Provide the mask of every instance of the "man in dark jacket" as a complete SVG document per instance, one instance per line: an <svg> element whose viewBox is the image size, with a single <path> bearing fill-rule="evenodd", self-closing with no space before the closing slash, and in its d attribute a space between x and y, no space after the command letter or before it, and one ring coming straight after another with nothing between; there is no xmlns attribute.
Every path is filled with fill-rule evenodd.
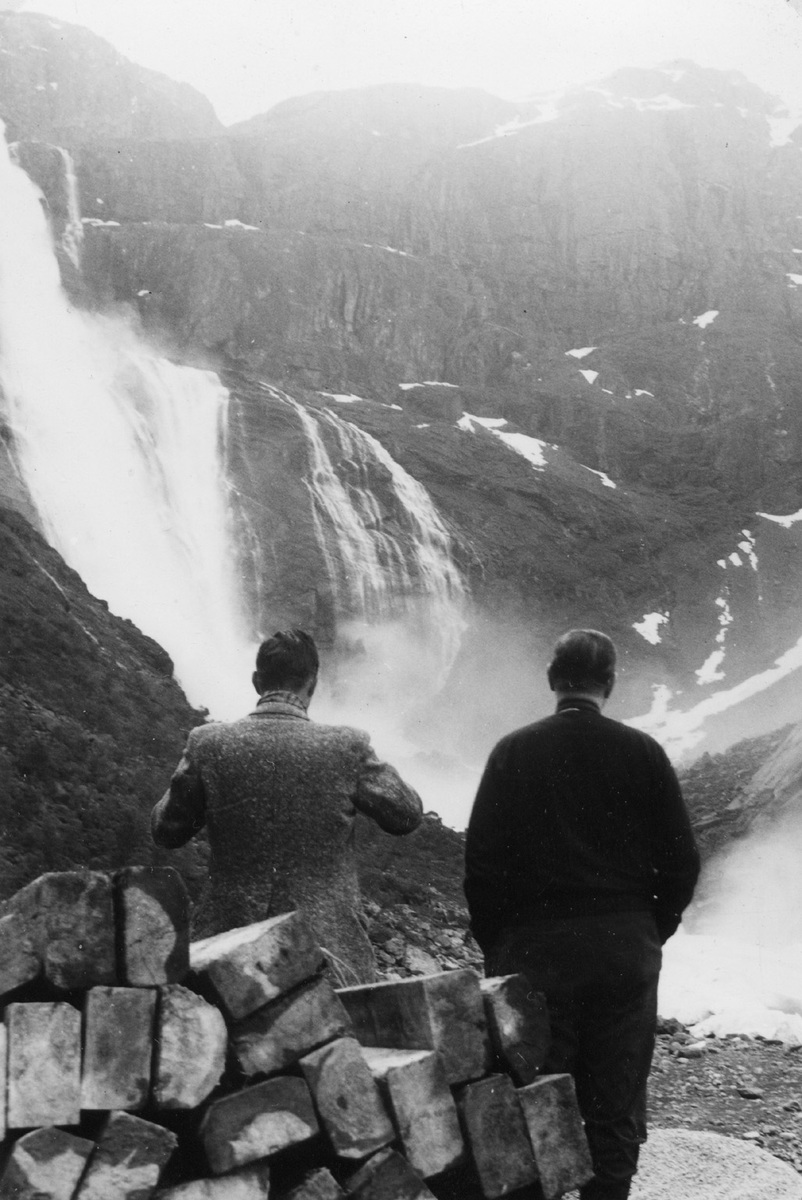
<svg viewBox="0 0 802 1200"><path fill-rule="evenodd" d="M615 649L609 638L593 630L573 630L559 639L547 675L558 702L555 714L504 737L492 751L478 789L467 833L465 886L474 934L484 952L487 974L525 973L534 988L545 993L551 1018L551 1043L544 1071L573 1073L593 1159L595 1178L581 1190L582 1200L626 1200L646 1130L646 1084L653 1052L661 945L676 929L698 878L699 859L677 778L663 750L650 736L601 715L614 683Z"/></svg>
<svg viewBox="0 0 802 1200"><path fill-rule="evenodd" d="M260 698L254 711L238 721L207 724L193 729L167 792L152 812L152 833L157 844L170 848L181 846L206 825L211 849L210 884L204 933L221 932L295 909L303 910L327 955L335 978L342 985L371 982L376 974L372 949L363 926L354 848L354 824L357 811L371 818L390 834L406 834L417 828L422 816L421 800L392 767L376 758L367 734L348 727L317 725L308 719L307 708L317 682L318 656L313 639L300 629L277 633L259 647L253 681Z"/></svg>

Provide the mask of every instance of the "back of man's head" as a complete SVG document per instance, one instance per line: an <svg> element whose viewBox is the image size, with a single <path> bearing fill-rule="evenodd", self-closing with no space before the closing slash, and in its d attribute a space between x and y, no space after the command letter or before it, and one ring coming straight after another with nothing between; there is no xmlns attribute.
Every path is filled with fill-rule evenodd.
<svg viewBox="0 0 802 1200"><path fill-rule="evenodd" d="M276 632L273 636L262 642L257 653L254 683L258 680L257 689L262 691L275 690L294 690L315 679L318 673L319 657L315 643L311 635L300 629L293 629Z"/></svg>
<svg viewBox="0 0 802 1200"><path fill-rule="evenodd" d="M613 642L607 635L593 629L576 629L568 632L561 637L556 644L551 662L548 668L548 680L553 691L568 692L603 692L605 696L609 695L615 679L616 651Z"/></svg>

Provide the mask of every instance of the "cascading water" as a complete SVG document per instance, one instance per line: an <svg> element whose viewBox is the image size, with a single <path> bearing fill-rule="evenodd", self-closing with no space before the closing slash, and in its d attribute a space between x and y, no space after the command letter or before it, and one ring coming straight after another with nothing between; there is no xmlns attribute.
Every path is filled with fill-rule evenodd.
<svg viewBox="0 0 802 1200"><path fill-rule="evenodd" d="M67 217L62 237L62 245L65 252L77 270L81 267L81 252L84 235L83 227L81 219L77 180L71 155L64 148L58 148L63 162L66 193L66 203Z"/></svg>
<svg viewBox="0 0 802 1200"><path fill-rule="evenodd" d="M464 627L465 587L453 559L451 538L425 489L404 470L374 437L328 410L311 412L287 396L286 400L296 409L310 448L310 474L307 483L312 500L317 533L342 615L355 617L370 626L395 620L424 603L432 626L437 628L435 674L440 680L454 661ZM386 520L370 479L378 471L385 475L392 512ZM339 468L339 475L326 446L329 441Z"/></svg>
<svg viewBox="0 0 802 1200"><path fill-rule="evenodd" d="M0 148L0 194L4 198L0 226L0 384L13 437L16 460L49 538L92 591L166 647L176 663L176 673L192 701L225 715L241 712L246 704L251 653L239 609L225 481L221 465L228 395L214 373L174 365L151 351L125 322L75 311L64 293L39 190L9 156L4 140Z"/></svg>

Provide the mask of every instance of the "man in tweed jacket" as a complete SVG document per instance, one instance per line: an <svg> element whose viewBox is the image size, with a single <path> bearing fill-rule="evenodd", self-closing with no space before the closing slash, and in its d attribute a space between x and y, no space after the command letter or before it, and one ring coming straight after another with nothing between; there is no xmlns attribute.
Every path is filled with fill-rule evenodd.
<svg viewBox="0 0 802 1200"><path fill-rule="evenodd" d="M309 721L306 711L317 681L318 657L313 638L299 629L274 634L258 651L253 681L260 698L254 711L240 720L207 724L193 729L167 792L152 812L153 841L167 848L179 848L206 825L211 850L210 891L204 905L204 934L224 931L296 909L303 910L327 955L336 979L343 985L372 981L376 976L372 949L360 919L361 904L354 851L354 822L357 811L371 818L390 834L406 834L418 827L423 813L420 799L392 767L376 758L367 734L349 727L320 725Z"/></svg>

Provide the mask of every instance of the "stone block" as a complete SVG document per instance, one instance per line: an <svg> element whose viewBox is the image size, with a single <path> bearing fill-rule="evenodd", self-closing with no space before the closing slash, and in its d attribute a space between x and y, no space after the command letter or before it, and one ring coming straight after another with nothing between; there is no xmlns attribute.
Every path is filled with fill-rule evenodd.
<svg viewBox="0 0 802 1200"><path fill-rule="evenodd" d="M96 987L86 993L84 1007L84 1048L81 1087L81 1108L88 1110L138 1110L146 1104L150 1090L154 1027L157 994L155 989Z"/></svg>
<svg viewBox="0 0 802 1200"><path fill-rule="evenodd" d="M67 991L117 983L113 890L111 876L89 870L46 873L3 903L2 914L17 913L24 925L24 935L41 963L43 976L57 989Z"/></svg>
<svg viewBox="0 0 802 1200"><path fill-rule="evenodd" d="M8 1038L5 1022L0 1027L0 1144L5 1139L7 1132L7 1097L8 1089L7 1085L8 1075Z"/></svg>
<svg viewBox="0 0 802 1200"><path fill-rule="evenodd" d="M544 1075L529 1085L517 1091L532 1146L545 1200L553 1200L589 1181L594 1173L583 1124L577 1103L573 1078L568 1074Z"/></svg>
<svg viewBox="0 0 802 1200"><path fill-rule="evenodd" d="M404 1155L416 1171L426 1179L456 1166L464 1157L464 1145L455 1102L451 1092L440 1055L434 1051L413 1051L364 1047L362 1053L379 1087L393 1121Z"/></svg>
<svg viewBox="0 0 802 1200"><path fill-rule="evenodd" d="M135 866L118 871L115 876L118 912L118 942L121 957L120 966L123 982L130 986L144 987L180 983L189 970L190 910L188 891L178 871L169 867Z"/></svg>
<svg viewBox="0 0 802 1200"><path fill-rule="evenodd" d="M337 991L352 1020L358 1040L365 1046L438 1050L442 1056L448 1080L451 1085L480 1077L489 1067L492 1056L478 975L473 969L467 968L428 976L341 989Z"/></svg>
<svg viewBox="0 0 802 1200"><path fill-rule="evenodd" d="M508 1076L496 1074L469 1084L457 1091L457 1102L465 1136L477 1174L483 1195L489 1200L534 1183L538 1173L522 1110L512 1081Z"/></svg>
<svg viewBox="0 0 802 1200"><path fill-rule="evenodd" d="M550 1026L545 997L534 990L522 974L487 978L480 982L490 1040L500 1068L511 1075L516 1083L524 1085L532 1082L540 1073L549 1046Z"/></svg>
<svg viewBox="0 0 802 1200"><path fill-rule="evenodd" d="M26 928L26 923L20 913L11 911L0 918L0 998L31 981L39 975L41 964L32 940Z"/></svg>
<svg viewBox="0 0 802 1200"><path fill-rule="evenodd" d="M393 1141L396 1133L358 1042L352 1038L341 1038L326 1045L301 1059L300 1065L322 1124L336 1155L348 1159L361 1159Z"/></svg>
<svg viewBox="0 0 802 1200"><path fill-rule="evenodd" d="M191 1109L199 1106L217 1085L225 1069L228 1036L224 1017L218 1009L185 987L177 984L161 988L155 1044L152 1097L157 1109Z"/></svg>
<svg viewBox="0 0 802 1200"><path fill-rule="evenodd" d="M39 1128L19 1138L11 1150L0 1177L0 1200L71 1200L87 1161L94 1148L94 1143L57 1128Z"/></svg>
<svg viewBox="0 0 802 1200"><path fill-rule="evenodd" d="M341 1001L327 981L321 978L316 978L277 999L243 1020L232 1025L230 1033L233 1054L245 1075L268 1074L282 1070L310 1051L333 1039L353 1035L353 1026Z"/></svg>
<svg viewBox="0 0 802 1200"><path fill-rule="evenodd" d="M248 926L229 931L192 944L190 948L190 965L200 989L209 988L230 1016L236 1020L245 1017L318 972L324 960L322 952L305 920L299 912L291 912Z"/></svg>
<svg viewBox="0 0 802 1200"><path fill-rule="evenodd" d="M165 1166L177 1144L175 1134L161 1126L124 1112L115 1112L110 1114L102 1129L94 1155L75 1195L74 1200L150 1200Z"/></svg>
<svg viewBox="0 0 802 1200"><path fill-rule="evenodd" d="M320 1132L308 1086L302 1078L278 1076L217 1100L210 1104L201 1122L200 1131L208 1163L214 1174L221 1174L314 1138Z"/></svg>
<svg viewBox="0 0 802 1200"><path fill-rule="evenodd" d="M334 1178L330 1171L324 1167L308 1173L298 1185L281 1194L280 1200L345 1200L346 1194Z"/></svg>
<svg viewBox="0 0 802 1200"><path fill-rule="evenodd" d="M433 1200L433 1194L420 1176L403 1156L396 1151L384 1149L372 1157L346 1181L349 1196L357 1200Z"/></svg>
<svg viewBox="0 0 802 1200"><path fill-rule="evenodd" d="M14 1003L5 1008L5 1024L8 1038L7 1121L9 1130L41 1126L78 1124L80 1117L81 1016L72 1005L61 1002Z"/></svg>
<svg viewBox="0 0 802 1200"><path fill-rule="evenodd" d="M270 1170L268 1164L262 1163L227 1175L209 1179L201 1179L181 1184L158 1192L154 1200L268 1200L270 1193Z"/></svg>

